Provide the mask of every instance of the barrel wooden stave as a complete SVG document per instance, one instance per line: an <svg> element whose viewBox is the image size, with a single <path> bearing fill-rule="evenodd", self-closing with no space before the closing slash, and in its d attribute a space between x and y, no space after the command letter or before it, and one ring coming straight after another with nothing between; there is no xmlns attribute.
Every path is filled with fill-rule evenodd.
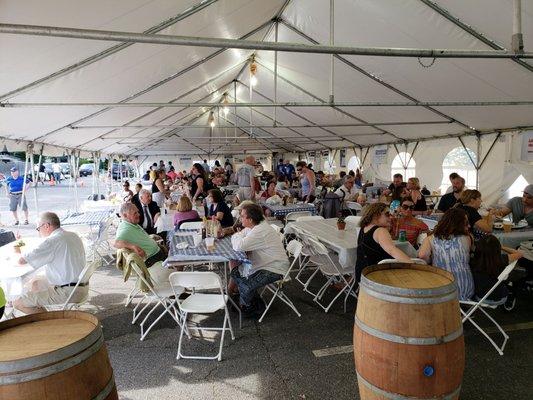
<svg viewBox="0 0 533 400"><path fill-rule="evenodd" d="M36 314L0 323L0 335L8 329L17 327L22 324L37 324L42 321L50 322L55 319L59 320L73 318L88 321L95 326L93 331L86 334L90 341L78 340L62 348L32 357L16 359L12 362L6 361L0 363L1 368L5 372L0 373L0 399L57 399L61 400L80 399L87 399L118 400L112 369L98 320L90 314L79 312L68 311ZM68 354L64 357L58 357L59 352ZM13 369L9 372L9 365L13 365ZM28 367L21 368L22 362ZM34 338L39 341L39 336Z"/></svg>
<svg viewBox="0 0 533 400"><path fill-rule="evenodd" d="M402 264L384 264L365 269L360 287L354 332L354 354L359 383L361 399L385 399L409 397L439 399L453 399L458 398L464 367L464 342L458 301L455 288L451 284L454 276L441 269L429 266ZM428 377L424 372L425 366L432 366L434 373ZM416 282L412 277L419 277L425 270L429 275ZM437 274L434 280L435 287L431 287L432 273ZM412 275L404 270L411 267L416 271ZM364 274L371 274L375 281L369 281ZM380 271L385 271L383 275L379 277ZM399 283L398 287L390 286ZM412 283L414 288L410 289Z"/></svg>

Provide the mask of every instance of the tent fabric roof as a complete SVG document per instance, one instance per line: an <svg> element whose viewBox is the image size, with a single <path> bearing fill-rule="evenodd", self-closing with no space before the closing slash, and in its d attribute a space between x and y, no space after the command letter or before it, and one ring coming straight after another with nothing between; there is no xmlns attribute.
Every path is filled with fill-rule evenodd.
<svg viewBox="0 0 533 400"><path fill-rule="evenodd" d="M533 126L532 105L515 106L421 107L376 106L344 107L283 107L231 108L227 116L218 108L65 106L0 108L0 138L30 141L87 151L136 155L183 154L225 154L249 152L301 152L328 148L355 147L461 134L472 130L485 131ZM5 57L0 58L0 101L9 103L70 102L107 103L119 102L162 103L220 103L225 91L229 101L258 102L321 102L329 101L330 55L277 52L277 94L274 88L274 52L136 43L123 45L106 41L6 34L0 34L0 47ZM329 44L329 2L321 0L132 0L73 2L67 0L27 1L5 0L0 3L0 23L39 25L190 36L275 41L275 21L278 16L278 41L292 43ZM337 56L334 60L334 93L336 102L388 102L519 101L530 100L533 86L533 64L504 59L431 59L366 56ZM504 49L511 48L513 2L496 0L448 1L409 0L336 0L335 5L335 44L344 46L486 50L490 48L480 35ZM531 2L522 2L523 37L526 48L533 40L533 10ZM254 53L258 68L258 84L250 91L248 63ZM439 7L475 30L469 32L439 12ZM216 128L207 128L210 110L215 112Z"/></svg>

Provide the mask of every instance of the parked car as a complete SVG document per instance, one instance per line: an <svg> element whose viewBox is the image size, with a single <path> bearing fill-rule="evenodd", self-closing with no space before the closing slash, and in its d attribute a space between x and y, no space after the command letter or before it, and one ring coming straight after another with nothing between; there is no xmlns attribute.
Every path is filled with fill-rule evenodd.
<svg viewBox="0 0 533 400"><path fill-rule="evenodd" d="M94 164L90 163L86 164L84 164L79 167L79 175L82 177L92 175L94 170Z"/></svg>
<svg viewBox="0 0 533 400"><path fill-rule="evenodd" d="M70 165L71 164L62 162L58 164L61 166L61 171L63 175L65 178L69 178L70 176Z"/></svg>

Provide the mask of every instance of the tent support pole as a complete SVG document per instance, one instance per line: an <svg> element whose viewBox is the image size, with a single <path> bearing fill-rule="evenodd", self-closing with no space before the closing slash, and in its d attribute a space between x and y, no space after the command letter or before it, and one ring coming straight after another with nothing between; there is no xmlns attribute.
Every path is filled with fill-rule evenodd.
<svg viewBox="0 0 533 400"><path fill-rule="evenodd" d="M369 153L370 147L368 147L367 146L366 151L361 161L361 167L363 166L366 161L367 157ZM361 155L362 153L362 147L361 149Z"/></svg>
<svg viewBox="0 0 533 400"><path fill-rule="evenodd" d="M513 24L512 45L512 49L515 53L519 54L523 53L524 49L523 37L522 32L521 4L521 0L514 0Z"/></svg>
<svg viewBox="0 0 533 400"><path fill-rule="evenodd" d="M25 202L27 206L27 204L26 197L25 199L26 193L26 189L27 185L26 181L27 179L29 162L28 161L31 156L32 150L32 144L30 144L26 147L25 156L25 161L23 179L22 193L21 202L21 206L20 210L24 215L23 205ZM18 232L17 230L17 234L18 236Z"/></svg>
<svg viewBox="0 0 533 400"><path fill-rule="evenodd" d="M274 56L274 103L277 103L278 96L277 95L278 81L277 83L278 71L278 53L279 52L275 51ZM280 21L276 20L275 25L275 40L276 44L278 42L278 38L279 22ZM274 118L273 126L276 127L277 125L277 107L274 107Z"/></svg>
<svg viewBox="0 0 533 400"><path fill-rule="evenodd" d="M37 189L40 171L39 168L36 173L35 170L33 151L34 147L32 145L31 156L31 164L32 176L33 184L34 202L37 215L39 215L39 207ZM42 149L41 147L41 152L39 158L39 165L42 155Z"/></svg>
<svg viewBox="0 0 533 400"><path fill-rule="evenodd" d="M334 54L330 54L330 86L329 99L329 103L333 104L334 102ZM334 0L330 0L330 23L329 42L330 46L334 46Z"/></svg>
<svg viewBox="0 0 533 400"><path fill-rule="evenodd" d="M500 132L499 132L489 148L487 152L479 165L479 168L481 168L484 164L487 158L492 151L496 143L499 139L500 138L502 133Z"/></svg>

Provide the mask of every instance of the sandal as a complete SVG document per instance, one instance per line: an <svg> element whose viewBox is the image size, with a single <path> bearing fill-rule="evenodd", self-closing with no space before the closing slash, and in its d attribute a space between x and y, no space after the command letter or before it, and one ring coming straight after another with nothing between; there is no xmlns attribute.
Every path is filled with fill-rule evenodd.
<svg viewBox="0 0 533 400"><path fill-rule="evenodd" d="M28 220L25 220L24 223L24 225L28 225L29 224Z"/></svg>
<svg viewBox="0 0 533 400"><path fill-rule="evenodd" d="M19 221L16 221L14 224L14 226L18 226L20 224Z"/></svg>

